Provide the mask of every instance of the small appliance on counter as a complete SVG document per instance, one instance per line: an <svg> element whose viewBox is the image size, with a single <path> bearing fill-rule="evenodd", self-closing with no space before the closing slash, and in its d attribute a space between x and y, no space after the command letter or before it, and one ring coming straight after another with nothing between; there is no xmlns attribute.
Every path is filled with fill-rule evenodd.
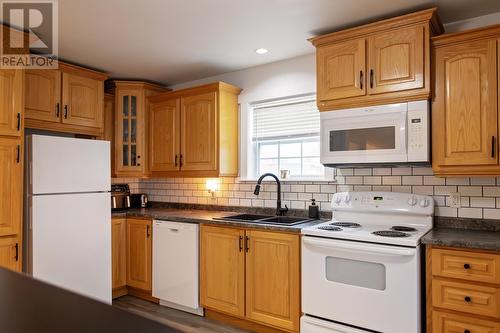
<svg viewBox="0 0 500 333"><path fill-rule="evenodd" d="M125 210L131 207L130 190L128 184L113 184L111 187L111 203L112 211L118 211Z"/></svg>
<svg viewBox="0 0 500 333"><path fill-rule="evenodd" d="M148 207L148 198L147 194L141 193L143 194L131 194L130 197L130 208L144 208Z"/></svg>

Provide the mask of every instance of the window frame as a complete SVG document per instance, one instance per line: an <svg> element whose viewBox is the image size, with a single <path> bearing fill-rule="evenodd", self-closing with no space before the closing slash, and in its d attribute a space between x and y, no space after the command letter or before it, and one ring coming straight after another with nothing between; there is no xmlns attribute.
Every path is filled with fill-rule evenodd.
<svg viewBox="0 0 500 333"><path fill-rule="evenodd" d="M253 118L254 110L256 109L282 106L294 104L316 102L316 94L306 94L304 95L285 97L271 100L248 103L248 111L247 118L248 122L246 143L247 145L247 158L246 162L247 170L247 175L241 180L254 180L258 178L259 174L260 146L261 141L253 141ZM322 175L314 176L291 176L284 181L320 181L331 182L333 179L333 168L324 166L324 172ZM304 142L304 139L313 138L318 138L319 143L321 144L319 128L317 136L310 135L307 137L296 136L298 137L290 137L290 141ZM281 139L277 138L269 141L280 142L288 139ZM303 157L301 152L301 168L302 170ZM280 158L278 153L278 155L278 161Z"/></svg>

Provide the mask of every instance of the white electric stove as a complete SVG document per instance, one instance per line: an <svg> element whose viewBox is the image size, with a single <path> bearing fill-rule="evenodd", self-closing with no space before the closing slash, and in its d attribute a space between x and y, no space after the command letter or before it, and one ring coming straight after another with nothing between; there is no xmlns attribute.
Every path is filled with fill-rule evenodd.
<svg viewBox="0 0 500 333"><path fill-rule="evenodd" d="M403 193L381 192L344 192L334 194L332 201L333 220L303 229L302 250L302 309L304 313L301 322L301 333L356 333L360 332L409 333L422 333L421 300L421 259L420 240L432 227L434 204L432 197Z"/></svg>

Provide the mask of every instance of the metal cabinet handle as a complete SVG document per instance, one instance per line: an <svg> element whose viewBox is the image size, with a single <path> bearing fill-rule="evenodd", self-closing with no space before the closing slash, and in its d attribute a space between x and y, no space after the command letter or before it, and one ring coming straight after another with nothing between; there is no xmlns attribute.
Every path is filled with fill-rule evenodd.
<svg viewBox="0 0 500 333"><path fill-rule="evenodd" d="M374 80L374 73L373 69L370 69L370 88L373 88Z"/></svg>
<svg viewBox="0 0 500 333"><path fill-rule="evenodd" d="M18 113L17 116L17 131L20 131L21 129L21 113Z"/></svg>
<svg viewBox="0 0 500 333"><path fill-rule="evenodd" d="M492 136L491 147L491 157L494 158L495 156L495 142L496 140L495 136Z"/></svg>
<svg viewBox="0 0 500 333"><path fill-rule="evenodd" d="M470 333L472 332L468 329L466 329L465 328L464 333Z"/></svg>
<svg viewBox="0 0 500 333"><path fill-rule="evenodd" d="M20 161L20 154L21 146L19 145L17 145L16 150L16 161L19 165Z"/></svg>
<svg viewBox="0 0 500 333"><path fill-rule="evenodd" d="M56 105L56 117L59 118L60 116L60 105L58 102Z"/></svg>
<svg viewBox="0 0 500 333"><path fill-rule="evenodd" d="M15 245L15 261L17 262L19 259L19 245L17 242Z"/></svg>
<svg viewBox="0 0 500 333"><path fill-rule="evenodd" d="M469 264L467 263L466 263L463 265L464 269L470 269L471 268Z"/></svg>
<svg viewBox="0 0 500 333"><path fill-rule="evenodd" d="M147 225L147 238L151 237L150 236L150 227L151 226Z"/></svg>
<svg viewBox="0 0 500 333"><path fill-rule="evenodd" d="M465 296L464 299L464 301L468 303L472 301L471 297L467 296Z"/></svg>
<svg viewBox="0 0 500 333"><path fill-rule="evenodd" d="M175 157L174 166L177 167L178 163L178 156L176 153Z"/></svg>
<svg viewBox="0 0 500 333"><path fill-rule="evenodd" d="M248 253L250 249L249 241L249 237L247 235L245 238L245 252L247 252Z"/></svg>
<svg viewBox="0 0 500 333"><path fill-rule="evenodd" d="M66 104L64 107L64 118L67 119L68 117L68 107Z"/></svg>
<svg viewBox="0 0 500 333"><path fill-rule="evenodd" d="M242 252L243 248L243 236L239 236L239 252Z"/></svg>
<svg viewBox="0 0 500 333"><path fill-rule="evenodd" d="M360 87L361 91L363 88L363 72L364 71L360 70L360 78L359 76Z"/></svg>
<svg viewBox="0 0 500 333"><path fill-rule="evenodd" d="M180 154L180 159L179 157L180 161L180 167L182 167L183 163L183 156L184 155Z"/></svg>

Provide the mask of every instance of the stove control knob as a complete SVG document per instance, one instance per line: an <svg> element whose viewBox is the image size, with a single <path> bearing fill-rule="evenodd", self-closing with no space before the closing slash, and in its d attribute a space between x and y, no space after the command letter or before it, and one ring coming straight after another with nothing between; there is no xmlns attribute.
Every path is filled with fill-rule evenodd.
<svg viewBox="0 0 500 333"><path fill-rule="evenodd" d="M418 202L417 198L415 196L411 196L408 201L408 204L411 206L415 206Z"/></svg>
<svg viewBox="0 0 500 333"><path fill-rule="evenodd" d="M420 206L423 207L428 207L430 203L428 199L424 199L420 201Z"/></svg>
<svg viewBox="0 0 500 333"><path fill-rule="evenodd" d="M344 201L346 204L350 202L351 200L350 196L347 194L346 194L344 198Z"/></svg>

